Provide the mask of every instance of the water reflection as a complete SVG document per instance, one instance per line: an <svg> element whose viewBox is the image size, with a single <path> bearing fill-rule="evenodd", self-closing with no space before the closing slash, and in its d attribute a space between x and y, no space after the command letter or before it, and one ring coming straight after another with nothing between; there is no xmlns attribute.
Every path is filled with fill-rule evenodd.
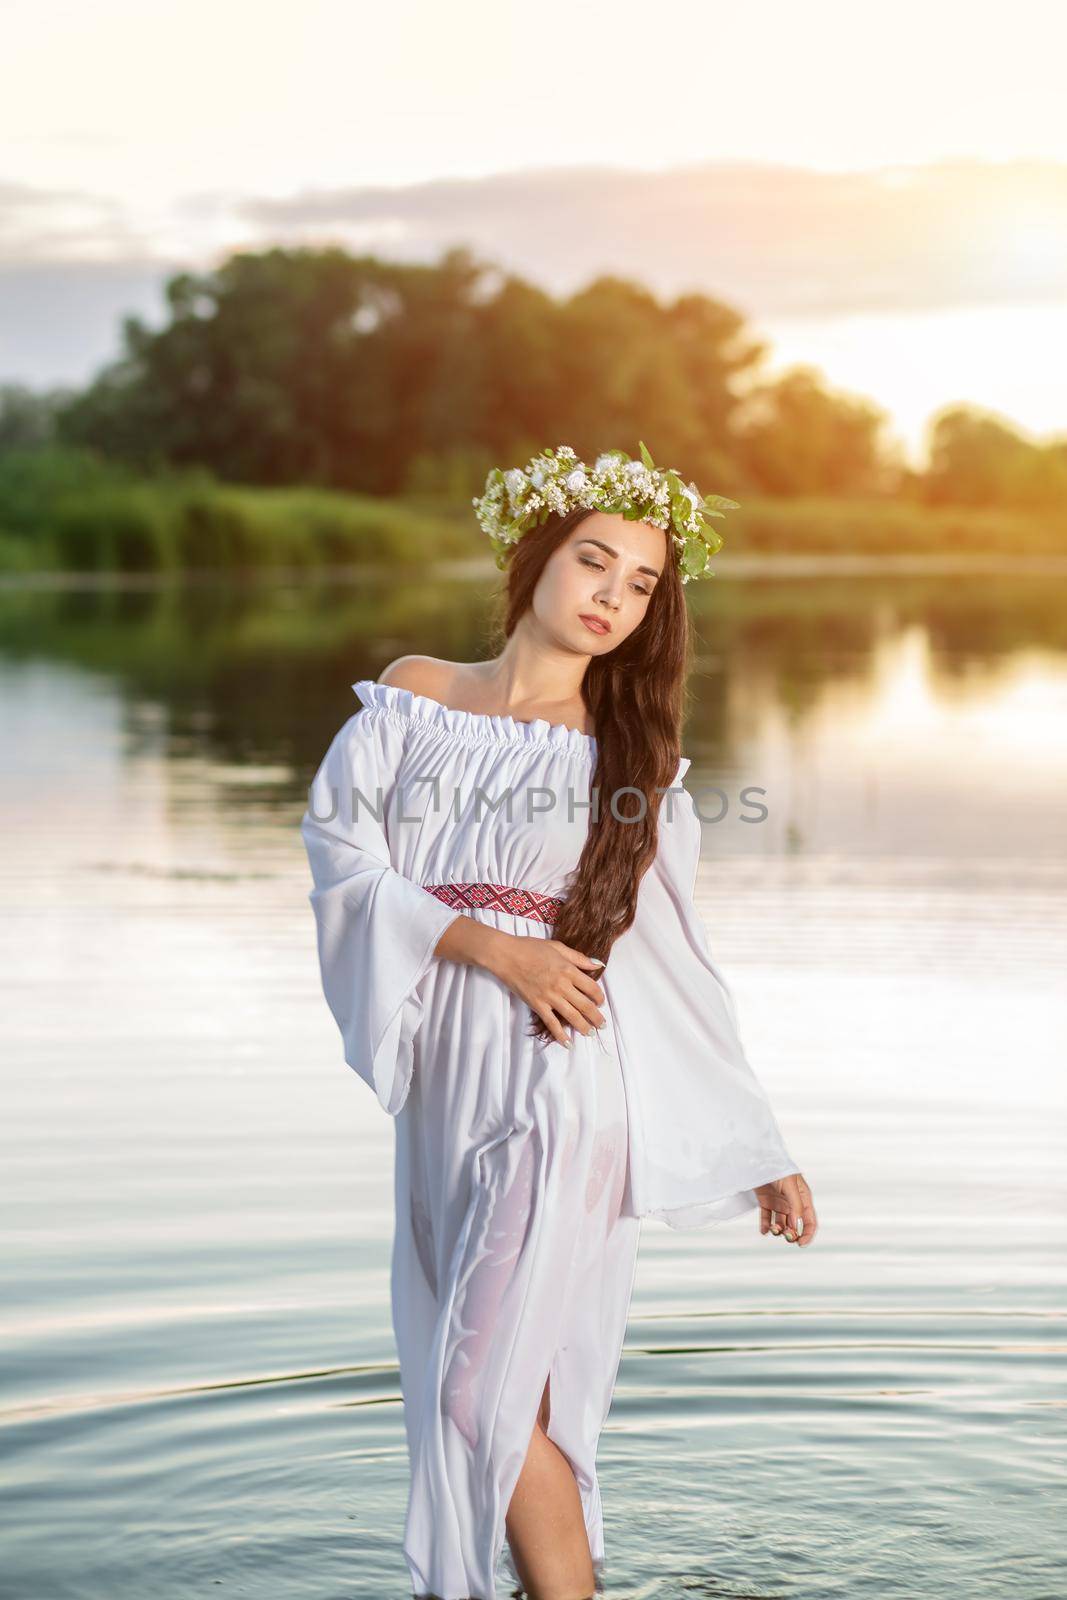
<svg viewBox="0 0 1067 1600"><path fill-rule="evenodd" d="M1007 576L726 581L697 602L698 664L686 734L690 786L766 787L767 823L706 827L698 896L715 950L737 991L746 1042L821 1202L819 1247L803 1255L759 1238L748 1220L688 1235L646 1226L617 1398L601 1452L611 1594L924 1595L964 1586L977 1597L1062 1591L1064 1557L1048 1514L1064 1458L1057 1377L1065 1343L1062 1197L1065 910L1064 805L1067 583ZM0 1124L8 1343L3 1420L10 1593L175 1596L216 1583L266 1597L402 1596L403 1430L388 1314L391 1129L345 1067L319 991L298 819L308 779L331 735L356 706L349 685L406 649L471 660L484 653L483 592L474 586L332 586L0 593L0 707L8 737L4 813L5 1120Z"/></svg>
<svg viewBox="0 0 1067 1600"><path fill-rule="evenodd" d="M781 852L959 856L989 853L1060 858L1063 849L1067 744L1054 733L1067 722L1067 655L1028 649L971 663L965 673L936 653L930 632L912 622L871 644L861 661L846 663L807 694L802 707L778 694L773 676L759 661L731 660L720 725L711 741L695 740L697 770L686 784L695 794L705 779L727 789L753 783L766 791L767 823L742 825L729 816L718 828L715 847ZM711 820L719 809L710 798L705 815Z"/></svg>

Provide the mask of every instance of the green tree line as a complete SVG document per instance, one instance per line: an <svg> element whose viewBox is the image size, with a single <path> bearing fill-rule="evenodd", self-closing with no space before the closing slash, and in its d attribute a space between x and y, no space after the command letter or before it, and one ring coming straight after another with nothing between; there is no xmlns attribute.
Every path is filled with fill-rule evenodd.
<svg viewBox="0 0 1067 1600"><path fill-rule="evenodd" d="M665 303L638 283L603 275L573 295L556 297L455 247L434 264L399 263L339 249L274 249L235 253L213 271L175 274L166 285L167 319L157 330L133 316L123 320L120 356L81 391L35 398L10 387L0 399L0 451L46 440L87 449L139 469L198 467L225 482L264 486L310 486L375 495L446 492L458 499L480 490L488 466L523 459L548 443L568 442L583 456L644 436L657 460L669 461L709 490L735 496L902 496L939 505L1066 506L1067 439L1041 446L973 408L952 405L930 421L929 470L912 472L885 438L887 415L865 398L829 392L814 370L799 366L771 379L760 375L768 351L736 310L709 296L690 292Z"/></svg>

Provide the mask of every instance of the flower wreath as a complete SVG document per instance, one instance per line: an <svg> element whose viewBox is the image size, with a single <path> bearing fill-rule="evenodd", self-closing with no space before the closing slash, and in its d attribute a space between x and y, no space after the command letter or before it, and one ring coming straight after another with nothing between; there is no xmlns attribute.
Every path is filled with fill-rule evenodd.
<svg viewBox="0 0 1067 1600"><path fill-rule="evenodd" d="M553 511L562 516L579 507L621 515L627 520L642 520L671 532L681 582L712 575L708 559L722 547L722 536L705 519L721 518L726 510L738 509L739 502L717 495L703 496L694 483L684 484L677 470L656 468L644 442L640 441L641 461L633 460L620 448L602 452L590 469L568 445L545 449L522 467L490 469L482 496L473 497L477 520L494 548L497 568L506 567L511 550L525 532L544 522Z"/></svg>

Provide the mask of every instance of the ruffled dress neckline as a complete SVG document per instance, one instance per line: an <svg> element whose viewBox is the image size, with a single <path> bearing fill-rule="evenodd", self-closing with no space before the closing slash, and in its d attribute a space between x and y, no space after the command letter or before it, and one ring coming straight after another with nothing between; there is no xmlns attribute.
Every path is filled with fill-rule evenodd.
<svg viewBox="0 0 1067 1600"><path fill-rule="evenodd" d="M415 721L472 743L499 742L544 746L561 753L594 758L598 748L596 737L564 724L554 724L540 718L522 722L510 716L460 710L408 689L364 679L356 682L351 686L364 706L378 708L386 714L405 720Z"/></svg>

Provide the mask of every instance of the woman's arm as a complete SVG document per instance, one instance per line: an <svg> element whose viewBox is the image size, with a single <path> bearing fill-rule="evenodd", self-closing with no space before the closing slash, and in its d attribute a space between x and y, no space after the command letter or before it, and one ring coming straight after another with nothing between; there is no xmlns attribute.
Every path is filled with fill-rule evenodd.
<svg viewBox="0 0 1067 1600"><path fill-rule="evenodd" d="M604 994L591 972L604 964L556 940L512 934L462 915L446 929L435 949L436 956L478 966L497 977L543 1019L557 1041L569 1048L566 1025L576 1026L584 1035L603 1025L604 1018L598 1007L604 1003Z"/></svg>
<svg viewBox="0 0 1067 1600"><path fill-rule="evenodd" d="M383 1108L393 1116L401 1109L409 1089L414 1058L414 1038L424 1009L418 986L431 966L442 932L463 913L445 905L393 867L383 819L401 754L402 733L366 708L352 716L334 738L311 785L301 829L314 884L309 897L315 917L322 987L342 1037L345 1061L374 1090Z"/></svg>
<svg viewBox="0 0 1067 1600"><path fill-rule="evenodd" d="M748 1209L763 1208L772 1184L778 1196L800 1170L785 1143L769 1101L744 1052L733 995L709 948L705 930L693 900L702 833L691 795L678 785L688 761L674 782L673 804L661 806L657 855L640 883L635 921L612 945L603 978L634 1125L632 1187L638 1215L657 1215L674 1228L691 1228L724 1221Z"/></svg>

